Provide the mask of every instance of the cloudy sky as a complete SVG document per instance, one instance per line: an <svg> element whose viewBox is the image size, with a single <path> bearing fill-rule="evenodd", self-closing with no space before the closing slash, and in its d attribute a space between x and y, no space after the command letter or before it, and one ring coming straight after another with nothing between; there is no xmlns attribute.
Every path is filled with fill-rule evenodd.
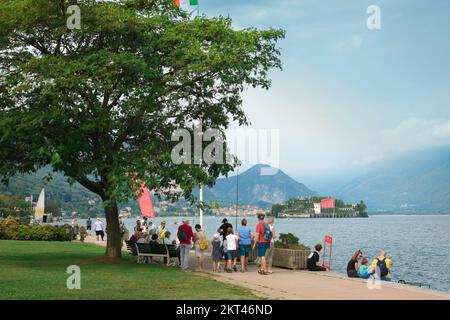
<svg viewBox="0 0 450 320"><path fill-rule="evenodd" d="M448 35L450 28L450 2L445 0L421 1L397 0L329 0L325 1L307 0L200 0L200 12L209 16L223 15L232 17L236 28L251 27L265 28L272 27L283 28L287 31L286 39L281 42L283 70L272 72L273 84L271 90L247 90L244 105L255 129L278 129L280 134L280 168L295 178L314 187L339 174L355 175L379 161L393 154L435 146L450 145L450 41ZM365 24L369 15L366 11L369 5L378 5L381 10L381 30L369 30Z"/></svg>

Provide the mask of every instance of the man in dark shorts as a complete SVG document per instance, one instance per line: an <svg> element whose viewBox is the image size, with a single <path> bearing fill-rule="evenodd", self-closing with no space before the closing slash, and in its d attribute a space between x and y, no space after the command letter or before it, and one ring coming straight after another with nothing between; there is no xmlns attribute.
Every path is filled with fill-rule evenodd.
<svg viewBox="0 0 450 320"><path fill-rule="evenodd" d="M90 218L89 216L86 222L86 230L88 231L92 230L92 222Z"/></svg>
<svg viewBox="0 0 450 320"><path fill-rule="evenodd" d="M222 246L221 244L222 259L226 260L226 255L224 251L223 244L223 243L226 239L227 233L227 231L230 227L232 230L232 224L229 223L226 217L222 220L222 224L217 231L222 237Z"/></svg>
<svg viewBox="0 0 450 320"><path fill-rule="evenodd" d="M307 260L307 267L309 271L325 271L328 270L324 267L320 265L320 254L319 254L322 249L322 245L320 244L316 244L315 249L315 251L310 254Z"/></svg>

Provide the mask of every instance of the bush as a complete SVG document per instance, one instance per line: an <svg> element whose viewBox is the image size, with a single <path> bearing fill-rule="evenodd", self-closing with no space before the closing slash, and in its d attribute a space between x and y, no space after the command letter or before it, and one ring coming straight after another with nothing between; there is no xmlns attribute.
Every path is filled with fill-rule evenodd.
<svg viewBox="0 0 450 320"><path fill-rule="evenodd" d="M299 238L294 235L291 233L286 234L284 233L280 233L279 236L279 240L275 241L275 248L287 249L310 250L310 248L304 245L299 243Z"/></svg>
<svg viewBox="0 0 450 320"><path fill-rule="evenodd" d="M0 239L9 240L22 240L45 241L71 241L70 233L69 235L64 228L55 226L47 225L30 225L22 223L16 218L8 217L8 218L0 220Z"/></svg>

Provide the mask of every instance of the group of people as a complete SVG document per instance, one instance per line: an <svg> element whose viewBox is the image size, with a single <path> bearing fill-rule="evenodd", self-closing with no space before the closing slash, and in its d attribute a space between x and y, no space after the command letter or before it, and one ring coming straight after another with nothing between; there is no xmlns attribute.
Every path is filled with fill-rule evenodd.
<svg viewBox="0 0 450 320"><path fill-rule="evenodd" d="M368 259L364 257L361 250L357 250L352 257L347 266L347 273L348 277L354 278L358 278L367 279L376 275L382 280L387 281L391 281L392 277L390 270L392 264L392 260L387 257L387 252L383 249L379 254L379 256L372 261L371 265L368 265Z"/></svg>
<svg viewBox="0 0 450 320"><path fill-rule="evenodd" d="M380 280L391 281L392 276L390 270L393 262L387 256L387 251L382 250L377 258L373 259L371 265L368 265L368 259L364 257L361 250L357 250L347 264L347 273L348 277L366 279L377 276ZM322 249L322 244L316 244L315 251L310 254L307 261L307 267L309 271L328 271L325 267L320 264L320 252Z"/></svg>
<svg viewBox="0 0 450 320"><path fill-rule="evenodd" d="M258 223L254 233L247 223L249 222L245 218L241 220L241 226L234 229L225 217L210 243L200 225L194 225L195 233L192 229L188 219L183 220L183 224L178 227L177 237L179 241L181 270L188 270L189 252L192 246L195 248L195 255L198 260L198 271L204 271L204 254L211 244L213 272L219 272L221 261L225 261L224 270L229 273L238 271L237 263L238 251L240 258L240 272L248 272L248 259L251 248L257 249L260 262L259 274L266 275L272 272L272 262L274 242L276 235L274 225L274 221L271 217L265 223L265 216L261 213L258 217Z"/></svg>
<svg viewBox="0 0 450 320"><path fill-rule="evenodd" d="M171 232L166 229L166 221L161 221L160 226L156 227L151 220L149 222L147 217L144 217L142 221L137 219L134 229L134 233L129 239L130 242L135 243L149 243L153 242L163 244L174 244L177 242L170 240Z"/></svg>

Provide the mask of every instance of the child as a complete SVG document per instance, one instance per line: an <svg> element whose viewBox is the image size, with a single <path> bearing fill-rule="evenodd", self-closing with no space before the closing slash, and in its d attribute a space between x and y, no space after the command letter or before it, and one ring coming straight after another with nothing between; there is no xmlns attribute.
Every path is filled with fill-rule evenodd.
<svg viewBox="0 0 450 320"><path fill-rule="evenodd" d="M365 258L363 258L361 262L361 266L358 269L358 276L363 279L368 279L374 272L375 271L367 266L368 260Z"/></svg>
<svg viewBox="0 0 450 320"><path fill-rule="evenodd" d="M222 257L221 244L220 239L220 235L217 233L215 233L213 239L211 243L212 245L212 250L213 268L213 272L218 272L220 268L220 260Z"/></svg>
<svg viewBox="0 0 450 320"><path fill-rule="evenodd" d="M226 241L227 255L227 259L226 272L231 273L232 271L232 266L235 272L237 272L236 262L237 254L237 248L238 238L233 232L232 228L228 228L227 231Z"/></svg>

